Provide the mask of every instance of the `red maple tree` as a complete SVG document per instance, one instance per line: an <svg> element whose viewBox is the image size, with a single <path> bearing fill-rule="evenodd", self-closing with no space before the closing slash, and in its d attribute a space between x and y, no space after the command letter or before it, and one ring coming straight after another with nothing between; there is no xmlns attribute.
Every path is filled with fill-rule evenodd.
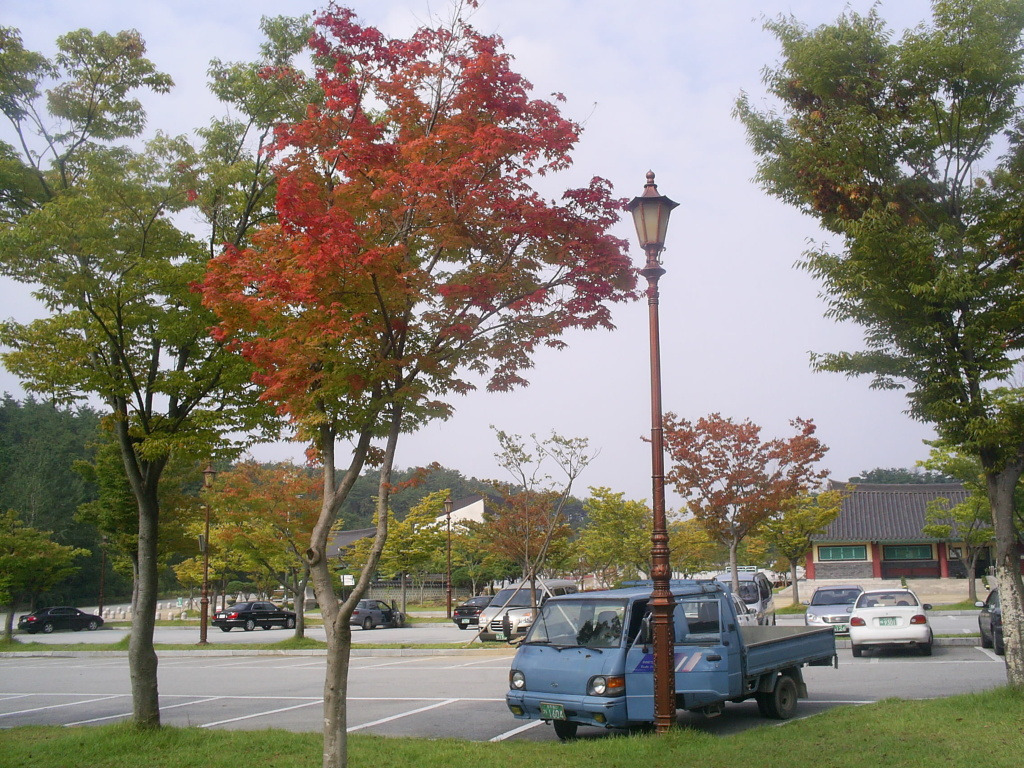
<svg viewBox="0 0 1024 768"><path fill-rule="evenodd" d="M691 422L668 412L664 419L665 444L672 464L666 478L688 502L689 509L712 538L729 549L730 568L734 590L738 590L737 565L737 549L741 541L773 514L781 510L784 503L813 487L828 475L826 470L816 470L814 466L828 450L814 435L816 427L811 420L797 419L790 422L798 433L787 439L775 438L762 443L760 436L761 428L749 420L737 423L716 413Z"/></svg>
<svg viewBox="0 0 1024 768"><path fill-rule="evenodd" d="M611 328L610 304L635 298L635 274L621 241L608 233L624 205L598 177L585 188L566 191L560 201L545 200L531 187L534 177L568 168L580 127L561 116L556 103L530 98L530 84L512 70L499 38L479 34L457 17L451 24L421 29L407 39L389 39L376 29L360 25L351 11L335 7L317 19L313 48L325 99L302 122L280 129L276 148L279 173L278 222L260 231L246 250L230 248L212 261L203 289L206 302L221 318L214 333L255 363L264 397L276 403L317 455L324 467L323 507L307 553L329 637L328 681L325 687L325 764L345 764L344 690L350 640L348 617L369 581L385 539L391 468L399 434L451 412L450 395L471 390L479 380L494 391L527 383L522 375L538 346L561 347L566 329ZM328 533L342 501L368 459L382 464L375 548L351 597L342 604L336 599L325 557ZM353 452L342 477L335 473L335 442L350 438Z"/></svg>

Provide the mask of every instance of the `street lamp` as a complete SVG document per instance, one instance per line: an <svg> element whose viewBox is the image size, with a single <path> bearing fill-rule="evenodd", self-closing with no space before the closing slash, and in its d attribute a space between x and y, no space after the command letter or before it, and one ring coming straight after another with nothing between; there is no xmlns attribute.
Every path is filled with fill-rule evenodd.
<svg viewBox="0 0 1024 768"><path fill-rule="evenodd" d="M209 594L208 596L209 582L209 544L210 522L210 508L209 499L205 500L205 517L204 534L200 541L200 547L203 554L203 577L201 603L200 632L199 645L207 645ZM217 474L216 470L209 463L203 471L204 479L204 490L208 491L212 486Z"/></svg>
<svg viewBox="0 0 1024 768"><path fill-rule="evenodd" d="M453 507L453 501L450 494L444 502L444 509L446 517L447 527L447 555L446 578L446 613L449 620L452 618L452 588L451 581L452 577L451 562L451 515Z"/></svg>
<svg viewBox="0 0 1024 768"><path fill-rule="evenodd" d="M670 583L671 574L665 508L665 482L660 350L658 280L665 272L659 258L664 246L670 212L679 204L658 193L654 172L648 171L643 194L627 204L633 216L639 241L646 254L646 264L640 272L648 281L647 295L649 308L650 350L652 477L653 514L651 564L653 587L650 603L654 662L654 684L655 728L657 732L666 732L676 721L672 627L673 600Z"/></svg>

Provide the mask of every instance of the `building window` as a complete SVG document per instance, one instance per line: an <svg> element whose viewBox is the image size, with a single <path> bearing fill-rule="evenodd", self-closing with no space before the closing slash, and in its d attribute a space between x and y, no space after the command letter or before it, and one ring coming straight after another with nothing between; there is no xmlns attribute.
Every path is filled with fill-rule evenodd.
<svg viewBox="0 0 1024 768"><path fill-rule="evenodd" d="M857 545L855 546L822 546L818 547L818 557L819 561L858 560L867 560L867 549L865 545Z"/></svg>
<svg viewBox="0 0 1024 768"><path fill-rule="evenodd" d="M883 547L883 559L888 560L932 560L932 549L931 545L887 545Z"/></svg>
<svg viewBox="0 0 1024 768"><path fill-rule="evenodd" d="M963 559L962 548L958 546L952 546L948 548L949 554L950 559Z"/></svg>

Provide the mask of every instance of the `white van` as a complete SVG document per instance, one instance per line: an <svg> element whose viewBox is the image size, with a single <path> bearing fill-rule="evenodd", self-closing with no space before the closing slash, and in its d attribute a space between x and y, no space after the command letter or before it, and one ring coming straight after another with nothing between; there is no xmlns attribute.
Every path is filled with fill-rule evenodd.
<svg viewBox="0 0 1024 768"><path fill-rule="evenodd" d="M524 581L496 592L489 605L479 615L479 636L481 640L509 640L514 637L523 636L532 625L535 615L535 610L531 603L530 581ZM535 583L538 596L538 607L549 597L576 593L578 589L575 582L570 580L556 579L543 580L538 578Z"/></svg>
<svg viewBox="0 0 1024 768"><path fill-rule="evenodd" d="M748 607L756 616L756 623L760 625L775 625L775 611L773 587L771 581L763 572L740 567L738 571L738 589L739 596ZM727 585L731 585L732 577L730 572L725 572L717 575L714 579Z"/></svg>

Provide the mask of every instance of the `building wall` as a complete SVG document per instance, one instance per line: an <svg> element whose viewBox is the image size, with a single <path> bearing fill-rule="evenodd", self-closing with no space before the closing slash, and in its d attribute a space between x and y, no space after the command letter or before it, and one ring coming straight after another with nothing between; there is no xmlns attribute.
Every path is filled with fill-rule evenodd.
<svg viewBox="0 0 1024 768"><path fill-rule="evenodd" d="M872 561L826 561L815 563L814 579L868 579L873 577Z"/></svg>

